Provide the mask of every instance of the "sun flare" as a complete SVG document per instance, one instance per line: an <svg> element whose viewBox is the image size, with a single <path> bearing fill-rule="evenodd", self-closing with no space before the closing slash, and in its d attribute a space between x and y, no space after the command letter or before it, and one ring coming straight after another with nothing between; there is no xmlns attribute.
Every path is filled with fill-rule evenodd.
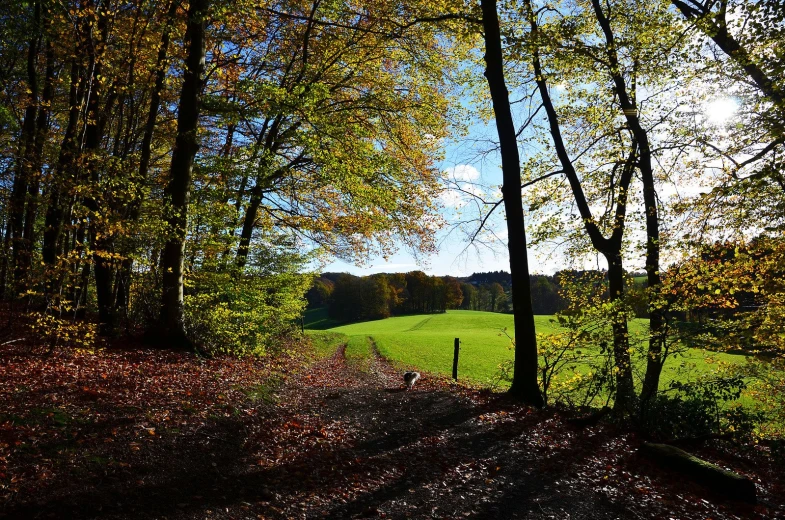
<svg viewBox="0 0 785 520"><path fill-rule="evenodd" d="M737 102L731 98L720 98L709 102L704 105L704 112L709 122L715 125L720 125L724 124L735 115L739 107Z"/></svg>

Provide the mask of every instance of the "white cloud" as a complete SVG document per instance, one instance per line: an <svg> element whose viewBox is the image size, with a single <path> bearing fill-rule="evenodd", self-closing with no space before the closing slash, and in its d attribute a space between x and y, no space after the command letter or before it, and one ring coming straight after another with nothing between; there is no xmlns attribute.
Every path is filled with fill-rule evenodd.
<svg viewBox="0 0 785 520"><path fill-rule="evenodd" d="M451 180L458 181L472 181L477 179L480 177L480 173L473 165L461 164L444 170L445 177Z"/></svg>
<svg viewBox="0 0 785 520"><path fill-rule="evenodd" d="M472 195L479 198L483 198L485 194L484 190L480 187L476 185L468 184L464 184L459 187L465 192L463 197L470 199Z"/></svg>
<svg viewBox="0 0 785 520"><path fill-rule="evenodd" d="M461 193L453 189L446 189L441 192L439 197L442 205L446 207L454 208L458 208L464 205L463 197Z"/></svg>
<svg viewBox="0 0 785 520"><path fill-rule="evenodd" d="M440 202L446 207L459 209L461 208L476 198L485 199L486 195L482 187L468 183L461 183L454 187L445 188L440 195Z"/></svg>

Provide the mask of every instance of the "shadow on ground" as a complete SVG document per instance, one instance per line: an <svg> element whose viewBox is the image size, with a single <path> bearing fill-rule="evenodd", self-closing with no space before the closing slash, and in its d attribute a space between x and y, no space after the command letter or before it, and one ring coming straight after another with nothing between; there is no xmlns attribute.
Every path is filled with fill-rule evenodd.
<svg viewBox="0 0 785 520"><path fill-rule="evenodd" d="M59 465L57 473L48 477L36 499L23 502L12 499L0 507L0 518L138 519L249 518L527 518L611 519L668 517L670 504L650 495L622 496L619 478L635 468L646 468L646 462L637 458L625 437L606 427L577 430L561 421L556 411L537 412L511 403L503 396L449 390L449 386L424 380L414 391L400 391L399 374L377 357L373 373L354 374L339 349L337 355L290 382L277 403L260 405L250 414L204 421L193 429L160 433L156 442L133 447L109 445L103 457L84 456L76 466ZM122 418L83 426L79 437L36 448L55 457L79 452L83 438L106 438ZM705 518L704 510L697 509L675 515L681 518ZM713 508L712 518L733 518L732 514ZM749 517L764 518L749 509ZM598 492L606 478L607 490ZM139 449L130 457L127 449Z"/></svg>

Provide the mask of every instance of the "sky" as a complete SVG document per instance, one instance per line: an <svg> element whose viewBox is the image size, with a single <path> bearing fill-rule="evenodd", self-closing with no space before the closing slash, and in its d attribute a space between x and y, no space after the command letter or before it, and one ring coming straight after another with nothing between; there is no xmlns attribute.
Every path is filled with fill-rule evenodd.
<svg viewBox="0 0 785 520"><path fill-rule="evenodd" d="M498 208L495 218L490 219L484 245L471 245L465 230L457 229L455 223L471 214L471 196L449 188L441 196L441 202L445 209L444 216L448 223L436 236L438 252L432 255L414 255L402 249L387 259L373 256L361 265L335 260L326 264L321 272L345 272L362 276L378 273L407 272L419 269L430 275L467 276L475 272L510 270L507 253L506 226L503 217L503 207ZM450 186L458 186L466 192L481 194L478 186L500 186L502 182L501 161L497 152L487 152L494 147L496 139L496 128L492 121L488 124L478 121L469 127L468 135L460 141L445 141L444 158L439 166ZM529 254L530 273L551 274L567 267L604 268L606 264L598 255L588 256L582 266L573 265L560 253L551 249L530 249ZM726 123L739 107L732 98L721 98L704 104L703 111L708 120L717 126ZM498 200L502 196L498 190Z"/></svg>
<svg viewBox="0 0 785 520"><path fill-rule="evenodd" d="M483 244L472 245L466 233L472 226L462 229L457 228L456 224L477 214L472 208L472 197L457 190L447 188L440 197L447 225L437 234L438 253L431 255L414 255L402 249L390 258L374 257L362 265L336 260L326 265L322 272L345 272L362 276L377 273L407 272L419 269L430 275L467 276L475 272L510 270L506 240L507 234L503 207L498 208L488 227L491 232L485 234ZM495 124L478 121L469 127L468 136L458 141L445 141L444 158L439 167L450 186L459 186L462 190L482 195L481 186L501 187L502 182L501 159L497 152L489 151L493 149L497 140ZM566 266L565 260L549 251L528 250L531 273L552 274ZM501 199L501 192L497 191L498 196L494 200Z"/></svg>
<svg viewBox="0 0 785 520"><path fill-rule="evenodd" d="M472 247L464 231L455 228L455 224L461 218L458 211L463 210L464 218L469 211L468 204L471 197L449 188L442 193L439 201L444 208L443 216L448 223L436 236L438 253L431 255L414 255L402 249L386 260L382 257L370 258L365 264L360 266L340 260L333 261L324 267L323 272L346 272L358 275L366 275L384 272L405 272L421 270L431 275L467 276L475 272L504 270L509 271L509 263L506 251L506 237L502 207L494 222L497 239L486 246ZM438 166L450 184L458 186L467 191L473 191L480 195L479 185L495 186L503 183L498 153L486 153L493 145L496 127L479 121L470 127L468 135L460 141L445 141L444 159Z"/></svg>

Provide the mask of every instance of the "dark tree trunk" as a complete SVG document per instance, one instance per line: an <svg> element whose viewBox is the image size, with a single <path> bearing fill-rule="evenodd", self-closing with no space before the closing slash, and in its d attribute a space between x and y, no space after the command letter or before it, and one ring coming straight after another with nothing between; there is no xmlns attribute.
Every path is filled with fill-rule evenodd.
<svg viewBox="0 0 785 520"><path fill-rule="evenodd" d="M9 213L10 235L13 247L13 255L14 291L17 296L24 292L30 264L30 247L25 242L25 202L32 180L33 170L35 162L35 148L36 126L39 104L39 91L36 67L41 39L40 32L42 16L42 10L40 2L34 2L34 26L28 50L27 63L28 87L29 91L18 152L16 169L9 206Z"/></svg>
<svg viewBox="0 0 785 520"><path fill-rule="evenodd" d="M130 302L130 287L132 279L131 277L133 266L133 259L129 257L125 257L122 261L117 274L116 284L115 305L115 310L121 312L123 316L126 316Z"/></svg>
<svg viewBox="0 0 785 520"><path fill-rule="evenodd" d="M87 101L87 121L84 134L85 172L94 190L98 189L100 178L98 155L108 115L117 97L115 88L110 86L104 109L101 108L102 94L105 86L102 67L103 52L108 36L108 20L106 11L97 10L97 41L92 40L89 46L90 60L90 79L92 87ZM93 257L96 294L99 315L99 326L101 334L110 335L114 332L115 322L112 301L112 262L106 255L113 252L112 238L101 227L101 213L98 200L95 194L91 194L85 198L85 205L90 211L88 230ZM93 32L88 30L86 37L93 38Z"/></svg>
<svg viewBox="0 0 785 520"><path fill-rule="evenodd" d="M616 398L614 402L614 410L619 413L626 413L631 414L634 410L635 392L633 382L631 360L629 349L629 335L626 317L621 313L614 313L612 325L614 357L616 372ZM608 275L610 299L612 303L622 300L624 293L624 271L620 251L605 254L608 264Z"/></svg>
<svg viewBox="0 0 785 520"><path fill-rule="evenodd" d="M514 318L515 347L514 373L510 393L528 404L539 407L543 407L543 399L538 386L538 363L536 337L531 295L523 209L521 197L521 176L516 134L509 103L509 96L504 77L502 48L496 0L481 0L485 43L486 76L493 104L502 159L503 181L502 191L506 215L512 289L512 299Z"/></svg>
<svg viewBox="0 0 785 520"><path fill-rule="evenodd" d="M69 117L49 191L49 199L45 219L42 253L43 260L47 266L52 267L56 264L58 246L63 230L67 194L64 190L73 179L73 166L76 159L76 139L79 116L79 89L80 75L78 63L74 60L71 66L69 100Z"/></svg>
<svg viewBox="0 0 785 520"><path fill-rule="evenodd" d="M87 238L87 225L84 219L80 221L74 236L73 250L79 249L79 254L81 262L74 262L72 276L76 281L73 287L73 294L71 299L75 303L76 311L76 315L80 317L86 313L87 293L90 271L90 264L87 260L85 243Z"/></svg>
<svg viewBox="0 0 785 520"><path fill-rule="evenodd" d="M225 167L228 168L230 163L233 150L234 136L238 126L234 123L231 123L227 125L225 140L219 155L226 163ZM210 226L209 233L214 236L217 236L225 226L222 228L219 222L213 222ZM221 199L222 204L228 204L231 198L229 190L226 190ZM221 178L221 182L228 187L229 182L228 178L222 175ZM227 101L230 102L234 99L231 96L227 96ZM237 204L238 200L235 200L235 205ZM247 178L244 174L243 179Z"/></svg>
<svg viewBox="0 0 785 520"><path fill-rule="evenodd" d="M165 245L162 258L163 282L161 319L164 336L172 342L182 345L190 345L185 332L184 323L183 276L188 204L193 164L199 145L197 133L205 64L205 47L206 13L209 4L209 0L191 0L188 12L188 22L185 38L187 46L186 67L179 105L177 134L173 153L169 180L165 192L167 211L168 239Z"/></svg>
<svg viewBox="0 0 785 520"><path fill-rule="evenodd" d="M651 161L651 153L646 140L646 148L641 148L640 168L643 186L644 204L646 215L647 251L646 262L647 281L649 297L649 329L650 333L646 371L642 387L640 403L641 412L645 413L651 400L656 396L665 359L663 357L667 331L667 326L659 292L661 287L660 266L660 246L659 219L656 192Z"/></svg>
<svg viewBox="0 0 785 520"><path fill-rule="evenodd" d="M236 265L241 271L247 262L252 235L258 211L262 201L264 184L271 177L267 171L269 167L269 155L274 153L277 148L276 141L283 117L279 115L273 121L265 138L259 169L263 174L256 177L254 186L250 192L250 199L243 222L243 227L241 231L236 257Z"/></svg>
<svg viewBox="0 0 785 520"><path fill-rule="evenodd" d="M609 20L603 11L599 0L592 0L595 15L605 36L609 67L620 107L639 147L638 167L641 173L644 203L647 238L646 247L646 264L647 280L650 296L649 310L650 318L650 335L646 371L642 389L640 405L642 413L650 401L656 394L664 361L662 357L666 331L663 310L660 306L657 292L661 284L660 273L660 248L659 219L650 145L647 131L643 127L640 121L634 95L630 95L625 80L620 71L614 36Z"/></svg>
<svg viewBox="0 0 785 520"><path fill-rule="evenodd" d="M618 190L613 231L609 238L604 237L593 216L575 168L562 137L559 120L548 90L547 81L542 71L539 54L536 46L539 29L529 0L526 4L533 36L535 41L532 48L532 63L536 82L549 122L550 131L557 155L573 192L574 198L585 228L594 248L605 256L609 265L608 269L610 296L611 301L618 301L622 299L624 291L624 274L621 255L622 242L625 226L627 195L636 161L637 141L633 139L629 156L623 163L623 172L618 184ZM632 413L634 406L634 388L631 369L626 319L620 310L615 310L613 319L614 361L616 369L616 385L617 393L613 409L620 414Z"/></svg>
<svg viewBox="0 0 785 520"><path fill-rule="evenodd" d="M639 452L650 457L656 462L664 467L682 474L678 476L679 480L686 480L684 476L692 479L710 488L716 495L735 500L743 500L754 504L757 500L757 490L755 482L744 476L697 457L677 447L666 444L643 443Z"/></svg>
<svg viewBox="0 0 785 520"><path fill-rule="evenodd" d="M45 80L36 123L36 133L27 193L27 203L23 233L24 255L25 263L24 268L26 272L30 270L34 243L36 242L35 225L38 209L44 157L43 150L49 128L50 109L54 94L54 52L51 42L47 41L46 46L46 57Z"/></svg>
<svg viewBox="0 0 785 520"><path fill-rule="evenodd" d="M141 187L147 180L149 171L152 149L152 142L161 101L161 93L164 88L166 76L166 61L170 43L172 26L179 3L172 1L169 6L164 24L159 50L156 61L155 80L151 94L144 134L142 140L137 185ZM133 259L129 256L122 261L117 279L118 286L115 301L115 309L126 314L129 304L131 277L133 266ZM128 210L128 220L134 222L139 219L142 205L142 193L140 188Z"/></svg>
<svg viewBox="0 0 785 520"><path fill-rule="evenodd" d="M11 231L10 220L5 227L5 231L3 239L3 248L2 257L0 260L0 298L4 299L6 297L7 285L8 267L10 258L9 255L11 251L10 247L11 241Z"/></svg>
<svg viewBox="0 0 785 520"><path fill-rule="evenodd" d="M659 292L661 287L660 264L660 249L659 216L650 149L646 131L641 127L636 117L635 125L631 125L638 136L638 141L643 143L640 153L639 166L642 178L647 238L646 248L647 252L646 261L647 282L649 297L649 344L647 356L647 365L641 395L641 408L643 412L651 399L656 395L664 362L663 356L667 330L667 326Z"/></svg>
<svg viewBox="0 0 785 520"><path fill-rule="evenodd" d="M243 269L247 262L251 240L255 222L262 199L262 178L256 178L256 185L252 188L249 203L246 210L237 251L236 264L239 269Z"/></svg>
<svg viewBox="0 0 785 520"><path fill-rule="evenodd" d="M168 53L168 48L170 43L172 23L177 10L178 2L173 1L170 5L162 35L156 62L156 71L154 87L151 93L150 103L147 118L141 149L139 172L140 181L145 181L148 175L151 156L152 141L154 133L157 117L160 107L161 93L163 90L166 77L166 68L165 64Z"/></svg>

